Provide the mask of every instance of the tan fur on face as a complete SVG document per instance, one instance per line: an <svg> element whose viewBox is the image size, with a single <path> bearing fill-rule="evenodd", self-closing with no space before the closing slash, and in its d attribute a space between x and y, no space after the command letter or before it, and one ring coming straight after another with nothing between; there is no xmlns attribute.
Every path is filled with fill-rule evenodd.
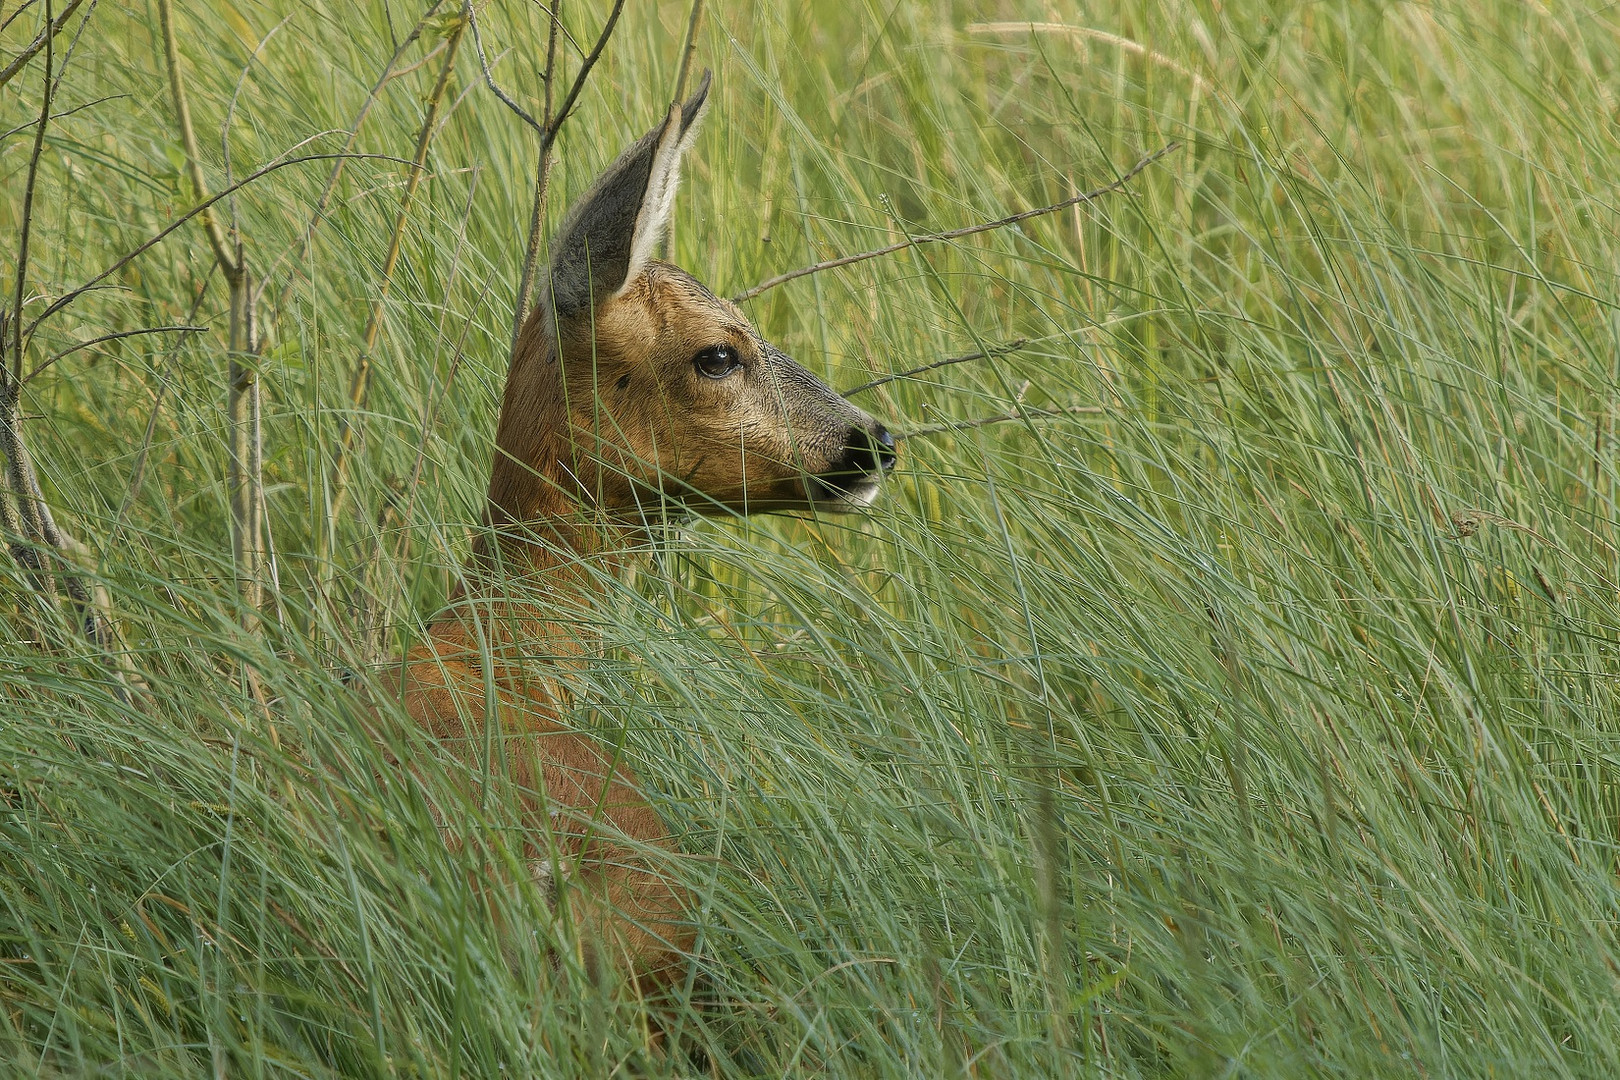
<svg viewBox="0 0 1620 1080"><path fill-rule="evenodd" d="M804 478L829 471L843 455L852 429L871 427L871 419L763 339L738 308L674 266L655 262L619 295L596 309L594 321L574 320L561 335L561 371L572 439L570 470L588 500L605 509L644 511L674 497L696 510L762 511L810 507ZM742 369L723 379L706 378L694 368L693 358L705 348L727 345L741 357Z"/></svg>

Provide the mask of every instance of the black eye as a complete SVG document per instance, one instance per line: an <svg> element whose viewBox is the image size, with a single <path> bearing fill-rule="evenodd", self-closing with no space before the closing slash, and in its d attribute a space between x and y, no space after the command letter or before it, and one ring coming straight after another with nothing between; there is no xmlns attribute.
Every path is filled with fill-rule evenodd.
<svg viewBox="0 0 1620 1080"><path fill-rule="evenodd" d="M724 345L715 345L700 351L693 359L694 368L702 375L711 379L721 379L731 374L742 366L741 358L735 349Z"/></svg>

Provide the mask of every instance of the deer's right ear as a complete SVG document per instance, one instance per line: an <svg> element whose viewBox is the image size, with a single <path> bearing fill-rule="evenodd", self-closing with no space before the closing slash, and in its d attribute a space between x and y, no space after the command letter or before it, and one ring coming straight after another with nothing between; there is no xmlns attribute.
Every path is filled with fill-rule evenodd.
<svg viewBox="0 0 1620 1080"><path fill-rule="evenodd" d="M678 179L681 156L694 139L711 84L711 73L706 71L696 92L680 107L672 107L666 120L625 151L582 198L568 212L554 242L550 270L551 300L559 319L576 316L620 292L650 261L667 229Z"/></svg>

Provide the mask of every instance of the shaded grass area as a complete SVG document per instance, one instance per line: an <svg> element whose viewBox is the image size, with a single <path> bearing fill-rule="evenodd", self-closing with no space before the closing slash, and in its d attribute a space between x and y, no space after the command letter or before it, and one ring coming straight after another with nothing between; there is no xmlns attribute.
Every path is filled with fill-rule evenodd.
<svg viewBox="0 0 1620 1080"><path fill-rule="evenodd" d="M265 275L268 515L277 587L262 636L237 633L223 444L226 298L200 234L184 231L40 328L29 364L107 332L205 322L208 334L131 338L70 355L27 385L28 432L57 515L86 546L156 706L121 706L86 645L30 606L25 578L8 564L0 692L0 1058L24 1075L609 1075L1606 1076L1619 1056L1616 487L1614 15L1600 7L1130 4L1055 21L1044 6L900 3L713 10L698 55L717 72L715 107L685 173L678 260L726 294L803 263L1037 206L1101 184L1166 140L1187 143L1119 197L1007 230L798 280L748 305L765 334L840 386L1023 337L1024 349L886 384L859 399L900 429L1029 409L1027 419L905 442L902 467L878 508L858 518L693 523L592 610L604 657L579 679L576 723L623 747L683 845L674 868L700 897L701 959L663 1018L679 1051L651 1049L646 1007L548 961L546 904L514 869L507 804L468 804L445 761L365 704L365 683L441 603L479 510L536 150L462 54L391 283L346 511L332 515L327 467L404 179L396 163L350 162L307 253L299 248L329 165L287 168L235 200L250 260ZM100 270L192 204L168 109L155 21L140 7L97 9L62 78L41 168L29 313ZM237 178L295 147L334 150L416 14L388 6L226 3L184 11L181 44L210 176L224 186L223 121ZM686 5L632 5L560 144L551 217L665 108ZM384 84L355 149L409 158L433 61ZM493 4L479 17L502 85L532 96L544 15ZM0 235L15 234L31 129L0 140ZM0 90L0 132L35 116L37 77ZM31 10L0 33L12 53L38 29ZM400 62L417 64L449 30L436 23ZM268 719L245 691L247 664L273 698ZM600 14L576 11L569 29L591 42Z"/></svg>

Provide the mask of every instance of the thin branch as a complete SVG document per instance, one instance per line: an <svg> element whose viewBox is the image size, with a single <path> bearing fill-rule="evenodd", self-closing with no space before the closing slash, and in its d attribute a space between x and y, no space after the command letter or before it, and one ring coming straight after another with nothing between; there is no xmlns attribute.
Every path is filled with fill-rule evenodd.
<svg viewBox="0 0 1620 1080"><path fill-rule="evenodd" d="M199 217L229 289L230 305L227 383L228 470L227 487L231 509L231 540L243 630L251 635L258 628L263 600L262 564L264 555L262 460L262 391L255 363L255 324L251 277L240 233L233 231L231 244L212 212L204 211ZM199 198L207 199L209 189L203 173L181 70L170 0L157 0L163 40L164 56L180 134L192 183ZM249 686L262 708L265 702L251 668L245 670Z"/></svg>
<svg viewBox="0 0 1620 1080"><path fill-rule="evenodd" d="M78 351L111 341L137 336L169 332L197 332L209 330L210 326L188 325L169 325L157 327L143 328L109 334L78 343L67 349L57 353L32 368L21 383L26 385L47 369L58 361Z"/></svg>
<svg viewBox="0 0 1620 1080"><path fill-rule="evenodd" d="M496 83L484 49L473 6L472 0L464 0L462 15L463 21L471 26L475 46L485 83L492 93L515 114L538 133L544 136L546 127L513 99ZM554 4L552 18L554 27L558 17L556 9L560 4ZM548 82L550 70L548 66L547 72Z"/></svg>
<svg viewBox="0 0 1620 1080"><path fill-rule="evenodd" d="M1001 345L993 346L986 350L944 359L902 372L886 375L841 392L846 397L869 390L884 384L948 366L977 360L997 357L1022 350L1028 343L1027 339L1019 338Z"/></svg>
<svg viewBox="0 0 1620 1080"><path fill-rule="evenodd" d="M0 33L4 33L7 28L37 2L37 0L22 0L10 15L5 16L0 22Z"/></svg>
<svg viewBox="0 0 1620 1080"><path fill-rule="evenodd" d="M15 517L8 505L0 518L10 532L15 527L18 539L10 544L11 552L38 594L52 610L59 605L52 573L46 569L43 556L46 551L61 568L60 582L73 604L73 613L83 635L111 661L115 692L121 701L129 702L129 682L126 677L127 659L112 658L113 631L104 591L97 595L64 555L83 549L58 528L39 483L38 475L22 434L20 404L23 379L23 339L21 313L26 281L34 190L55 87L54 35L61 24L52 20L52 0L45 0L44 71L41 110L29 163L21 221L14 306L8 317L0 312L0 344L10 323L14 354L9 369L0 357L0 447L7 459L7 487L18 505Z"/></svg>
<svg viewBox="0 0 1620 1080"><path fill-rule="evenodd" d="M436 46L416 64L396 71L395 66L408 48L414 44L426 27L428 21L446 0L432 0L407 37L398 47L371 88L356 116L321 193L297 247L297 258L301 260L311 244L315 231L323 220L331 198L362 127L385 85L393 79L408 73L429 60L443 44ZM260 294L290 254L291 248L276 259L260 284ZM279 310L291 285L290 279L273 310ZM255 295L256 302L262 297Z"/></svg>
<svg viewBox="0 0 1620 1080"><path fill-rule="evenodd" d="M26 177L20 227L14 295L11 311L12 356L9 368L0 355L0 434L7 459L9 488L16 501L22 541L32 545L46 539L46 528L40 504L31 497L38 486L30 456L22 438L20 408L23 361L22 309L25 297L34 194L53 93L54 37L51 0L45 0L44 76L41 106ZM55 589L36 552L31 551L18 561L31 570L33 586L54 603ZM20 550L14 545L12 554L21 556Z"/></svg>
<svg viewBox="0 0 1620 1080"><path fill-rule="evenodd" d="M52 114L51 120L56 121L84 110L109 102L125 99L133 96L126 94L115 94L95 99L56 113ZM0 133L0 142L29 128L33 127L37 124L37 120L32 120ZM58 86L60 82L60 75L57 81Z"/></svg>
<svg viewBox="0 0 1620 1080"><path fill-rule="evenodd" d="M1104 410L1099 406L1068 406L1054 409L1027 409L984 417L932 425L895 434L894 438L898 441L978 428L999 423L1073 415L1101 415Z"/></svg>
<svg viewBox="0 0 1620 1080"><path fill-rule="evenodd" d="M560 22L560 0L554 0L548 47L548 65L544 76L546 121L543 128L537 170L536 192L531 217L531 229L514 309L513 352L523 324L527 318L537 264L549 177L551 149L570 114L591 72L603 53L622 12L625 0L615 0L602 30L592 49L584 58L569 91L554 115L551 109L553 82L556 74L554 45Z"/></svg>
<svg viewBox="0 0 1620 1080"><path fill-rule="evenodd" d="M73 37L58 69L55 86L52 93L59 92L61 82L71 61L74 52L92 16L99 0L91 0L90 6L86 10Z"/></svg>
<svg viewBox="0 0 1620 1080"><path fill-rule="evenodd" d="M6 530L8 549L13 559L23 570L33 590L51 610L59 604L54 586L45 572L37 545L40 530L25 493L30 487L26 475L32 468L21 434L21 419L18 404L18 387L11 377L10 368L0 359L0 450L6 457L5 485L0 488L0 523ZM0 309L0 340L10 321L9 312ZM14 513L11 503L13 497L18 504Z"/></svg>
<svg viewBox="0 0 1620 1080"><path fill-rule="evenodd" d="M425 173L425 162L432 140L443 94L452 76L459 46L469 20L463 19L452 31L438 78L427 100L426 110L382 269L381 282L364 330L360 353L350 380L350 401L354 417L343 424L332 467L330 514L335 520L345 499L348 456L355 442L359 416L364 408L369 393L372 354L381 330L386 301L402 247L402 241L414 196Z"/></svg>
<svg viewBox="0 0 1620 1080"><path fill-rule="evenodd" d="M561 0L553 0L548 29L546 61L543 80L543 122L549 128L552 122L553 112L557 43L561 26Z"/></svg>
<svg viewBox="0 0 1620 1080"><path fill-rule="evenodd" d="M13 352L11 382L20 386L22 378L23 350L22 336L22 314L25 292L33 204L39 161L42 155L44 139L51 115L50 109L53 93L53 50L54 32L51 28L51 0L45 0L45 28L43 46L45 54L43 96L26 178L22 211L13 304Z"/></svg>
<svg viewBox="0 0 1620 1080"><path fill-rule="evenodd" d="M685 98L685 88L690 74L691 64L697 45L697 36L703 13L703 0L693 0L685 36L680 64L672 100L678 102Z"/></svg>
<svg viewBox="0 0 1620 1080"><path fill-rule="evenodd" d="M166 67L191 181L198 199L208 199L208 187L202 172L201 163L184 84L179 67L179 57L169 0L158 0L158 6ZM227 243L223 230L211 212L205 209L200 219L216 258L229 282L240 276L241 270Z"/></svg>
<svg viewBox="0 0 1620 1080"><path fill-rule="evenodd" d="M387 161L402 164L413 163L392 155L369 153L325 153L304 156L271 163L195 206L96 276L53 302L27 326L23 336L30 338L43 321L70 304L80 296L98 287L104 280L118 273L131 262L221 200L264 177L285 167L312 162L338 159Z"/></svg>
<svg viewBox="0 0 1620 1080"><path fill-rule="evenodd" d="M514 308L513 324L509 354L515 354L519 337L527 317L542 238L551 164L549 146L543 137L537 163L533 198L531 204L531 220ZM543 76L543 119L546 129L551 126L556 67L556 47L561 21L561 0L553 0L550 15L546 61Z"/></svg>
<svg viewBox="0 0 1620 1080"><path fill-rule="evenodd" d="M952 240L1013 225L1028 219L1099 199L1105 195L1122 190L1128 183L1152 164L1180 147L1181 143L1173 141L1158 150L1144 156L1114 182L1050 205L1026 211L993 221L944 232L915 237L881 248L829 260L782 274L761 283L733 298L734 302L744 302L787 282L822 271L853 264L929 243Z"/></svg>
<svg viewBox="0 0 1620 1080"><path fill-rule="evenodd" d="M13 77L61 31L83 0L70 0L60 15L53 22L47 14L48 27L42 30L30 44L0 71L0 87L4 86Z"/></svg>
<svg viewBox="0 0 1620 1080"><path fill-rule="evenodd" d="M615 0L603 29L591 52L585 57L567 96L555 115L548 124L543 148L547 150L554 141L571 112L590 73L602 54L624 7L624 0Z"/></svg>

